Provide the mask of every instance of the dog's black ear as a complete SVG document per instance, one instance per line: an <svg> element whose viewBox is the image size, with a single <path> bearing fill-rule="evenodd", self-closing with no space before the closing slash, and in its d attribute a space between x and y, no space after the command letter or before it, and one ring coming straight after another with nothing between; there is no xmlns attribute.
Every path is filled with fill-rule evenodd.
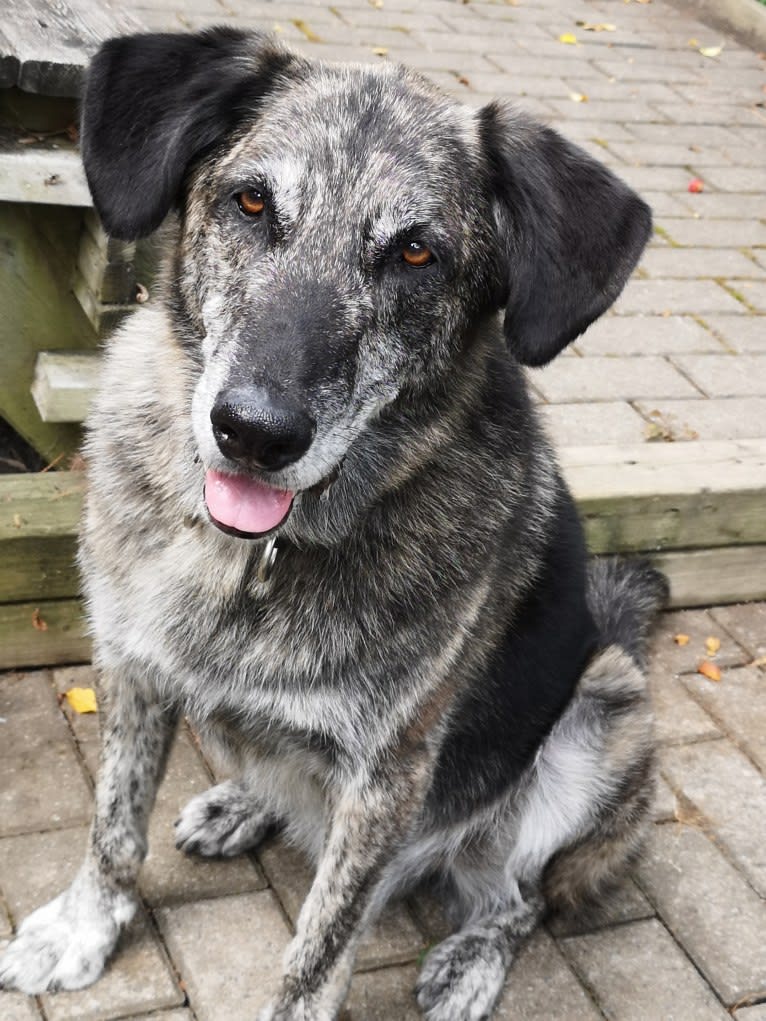
<svg viewBox="0 0 766 1021"><path fill-rule="evenodd" d="M651 231L651 214L647 205L608 169L557 134L509 107L493 103L479 112L479 123L497 209L501 244L506 255L505 330L510 348L521 363L537 367L547 363L611 305L622 289L641 254Z"/></svg>
<svg viewBox="0 0 766 1021"><path fill-rule="evenodd" d="M94 203L108 233L128 241L148 234L159 225L177 198L188 165L232 129L242 117L253 113L276 79L296 58L261 34L220 27L195 34L145 34L115 38L104 43L91 61L82 104L81 141L82 157Z"/></svg>

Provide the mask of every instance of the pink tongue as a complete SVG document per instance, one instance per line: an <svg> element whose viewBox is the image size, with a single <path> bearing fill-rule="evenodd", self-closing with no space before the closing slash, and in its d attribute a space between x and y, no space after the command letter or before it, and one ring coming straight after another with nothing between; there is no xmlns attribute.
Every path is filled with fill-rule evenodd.
<svg viewBox="0 0 766 1021"><path fill-rule="evenodd" d="M241 475L232 475L210 470L206 473L204 493L206 504L211 515L218 523L245 533L265 533L280 524L290 509L295 493L272 488L254 479Z"/></svg>

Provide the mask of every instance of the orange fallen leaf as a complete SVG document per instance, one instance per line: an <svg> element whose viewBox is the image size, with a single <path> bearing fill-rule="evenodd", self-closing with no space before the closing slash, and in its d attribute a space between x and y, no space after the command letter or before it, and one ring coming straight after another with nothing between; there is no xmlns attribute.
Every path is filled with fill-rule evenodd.
<svg viewBox="0 0 766 1021"><path fill-rule="evenodd" d="M703 661L698 667L697 672L712 681L717 682L721 681L721 672L718 666L708 661Z"/></svg>
<svg viewBox="0 0 766 1021"><path fill-rule="evenodd" d="M39 608L37 608L33 611L32 618L32 625L34 629L43 632L48 630L48 623L41 617Z"/></svg>
<svg viewBox="0 0 766 1021"><path fill-rule="evenodd" d="M674 636L674 642L680 646L684 646L688 644L690 640L689 634L679 633Z"/></svg>
<svg viewBox="0 0 766 1021"><path fill-rule="evenodd" d="M721 646L721 639L712 636L705 639L705 644L708 655L713 656L718 652Z"/></svg>
<svg viewBox="0 0 766 1021"><path fill-rule="evenodd" d="M94 713L98 711L96 696L94 690L90 688L73 687L65 693L66 700L74 711L80 714Z"/></svg>

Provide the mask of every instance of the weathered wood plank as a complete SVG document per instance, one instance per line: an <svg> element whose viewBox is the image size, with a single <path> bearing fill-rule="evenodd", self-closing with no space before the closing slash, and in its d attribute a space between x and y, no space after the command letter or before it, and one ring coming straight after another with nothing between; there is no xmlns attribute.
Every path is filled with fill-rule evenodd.
<svg viewBox="0 0 766 1021"><path fill-rule="evenodd" d="M580 510L591 551L596 552L656 550L721 546L766 542L766 440L634 445L626 448L604 447L563 448L559 458Z"/></svg>
<svg viewBox="0 0 766 1021"><path fill-rule="evenodd" d="M80 94L84 68L100 42L111 36L139 30L139 23L124 10L115 10L100 4L75 0L0 0L0 16L5 38L0 56L14 58L19 62L16 84L23 90L53 96L76 97Z"/></svg>
<svg viewBox="0 0 766 1021"><path fill-rule="evenodd" d="M669 578L671 589L670 606L679 608L766 599L766 545L757 545L704 550L667 552L654 555L649 558Z"/></svg>
<svg viewBox="0 0 766 1021"><path fill-rule="evenodd" d="M0 88L5 89L16 85L19 77L20 67L20 61L13 51L12 45L5 34L0 27Z"/></svg>
<svg viewBox="0 0 766 1021"><path fill-rule="evenodd" d="M31 390L33 398L43 421L48 422L81 422L86 416L90 402L97 386L100 362L97 355L78 352L43 352L38 355Z"/></svg>
<svg viewBox="0 0 766 1021"><path fill-rule="evenodd" d="M92 206L92 201L79 154L73 144L57 136L56 141L42 139L30 144L24 144L19 140L29 136L22 130L0 129L0 201L24 202L83 207Z"/></svg>
<svg viewBox="0 0 766 1021"><path fill-rule="evenodd" d="M81 430L76 425L42 422L30 392L37 352L41 350L86 349L97 345L96 333L71 292L71 269L75 260L81 232L80 210L70 208L0 203L0 388L0 414L45 458L51 461L76 449L81 439ZM46 236L46 232L58 238L54 249Z"/></svg>
<svg viewBox="0 0 766 1021"><path fill-rule="evenodd" d="M104 248L93 238L91 231L86 229L82 234L77 265L83 280L95 299L103 303L127 303L133 301L135 294L135 275L133 263L136 247L135 243L123 242L111 238Z"/></svg>
<svg viewBox="0 0 766 1021"><path fill-rule="evenodd" d="M31 602L0 605L0 669L66 664L87 662L91 656L91 642L88 638L80 600L71 600Z"/></svg>
<svg viewBox="0 0 766 1021"><path fill-rule="evenodd" d="M80 588L75 559L78 524L85 485L83 474L74 472L0 476L0 603L71 597L79 595Z"/></svg>
<svg viewBox="0 0 766 1021"><path fill-rule="evenodd" d="M86 484L83 472L61 471L0 476L0 548L7 548L6 543L22 539L39 540L59 536L76 537Z"/></svg>

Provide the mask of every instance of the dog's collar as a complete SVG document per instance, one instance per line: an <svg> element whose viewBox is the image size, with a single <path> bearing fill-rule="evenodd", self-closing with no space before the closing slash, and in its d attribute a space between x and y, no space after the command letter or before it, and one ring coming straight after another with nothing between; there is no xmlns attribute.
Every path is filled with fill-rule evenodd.
<svg viewBox="0 0 766 1021"><path fill-rule="evenodd" d="M272 536L267 541L258 562L256 573L259 582L265 582L269 580L278 553L277 540L277 536Z"/></svg>

